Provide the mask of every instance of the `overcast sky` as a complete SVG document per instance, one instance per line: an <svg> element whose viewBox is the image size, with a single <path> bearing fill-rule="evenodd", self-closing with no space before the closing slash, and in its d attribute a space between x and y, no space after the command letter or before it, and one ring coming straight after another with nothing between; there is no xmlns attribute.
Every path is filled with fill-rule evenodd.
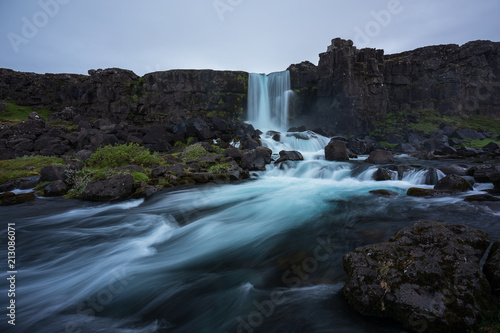
<svg viewBox="0 0 500 333"><path fill-rule="evenodd" d="M154 71L176 69L217 69L267 73L286 69L289 65L307 60L317 65L319 59L318 54L325 51L333 38L339 37L353 40L358 48L369 47L384 49L387 54L405 51L424 46L450 43L461 44L477 39L500 41L500 0L368 0L350 1L328 0L67 0L0 0L0 67L40 73L86 73L90 69L117 67L129 69L140 75Z"/></svg>

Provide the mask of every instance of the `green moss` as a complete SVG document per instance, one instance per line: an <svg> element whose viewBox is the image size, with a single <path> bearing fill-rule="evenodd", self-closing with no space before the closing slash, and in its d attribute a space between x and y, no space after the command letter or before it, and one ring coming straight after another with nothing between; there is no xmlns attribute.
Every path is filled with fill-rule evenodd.
<svg viewBox="0 0 500 333"><path fill-rule="evenodd" d="M382 141L378 143L383 147L388 148L393 148L398 145L396 144L392 144L385 141Z"/></svg>
<svg viewBox="0 0 500 333"><path fill-rule="evenodd" d="M133 164L134 165L148 166L159 163L159 159L157 153L152 154L146 149L135 143L128 143L130 144L116 145L110 145L103 147L99 147L96 152L92 154L90 158L86 161L86 165L88 166L100 168L111 168Z"/></svg>
<svg viewBox="0 0 500 333"><path fill-rule="evenodd" d="M66 165L62 159L54 157L36 156L30 157L24 157L8 160L4 160L0 161L0 184L4 183L10 179L33 176L38 175L40 171L44 166L53 165Z"/></svg>
<svg viewBox="0 0 500 333"><path fill-rule="evenodd" d="M203 156L206 156L210 154L210 153L205 150L200 144L195 144L189 146L185 148L181 155L183 159L197 159Z"/></svg>
<svg viewBox="0 0 500 333"><path fill-rule="evenodd" d="M135 182L148 182L149 180L149 178L145 173L134 171L130 174L133 176Z"/></svg>
<svg viewBox="0 0 500 333"><path fill-rule="evenodd" d="M185 147L187 145L181 141L176 141L174 145L174 147L179 148Z"/></svg>
<svg viewBox="0 0 500 333"><path fill-rule="evenodd" d="M197 141L197 138L195 137L189 137L186 141L187 145L191 145L192 144L196 141Z"/></svg>
<svg viewBox="0 0 500 333"><path fill-rule="evenodd" d="M220 163L209 167L207 170L209 172L215 175L220 174L226 174L230 167L231 166L227 163Z"/></svg>

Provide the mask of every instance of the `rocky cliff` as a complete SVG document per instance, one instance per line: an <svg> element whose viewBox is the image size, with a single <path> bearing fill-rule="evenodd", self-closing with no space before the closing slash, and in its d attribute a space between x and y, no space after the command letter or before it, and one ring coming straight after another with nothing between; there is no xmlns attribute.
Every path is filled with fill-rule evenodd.
<svg viewBox="0 0 500 333"><path fill-rule="evenodd" d="M293 88L298 93L293 110L296 122L303 123L312 128L321 126L330 133L358 134L367 133L373 128L373 121L386 114L408 110L413 111L436 110L442 115L481 115L500 120L500 43L485 41L476 41L461 45L447 45L431 46L393 55L384 55L384 50L368 49L358 50L350 40L334 39L326 52L321 54L318 67L308 62L289 66Z"/></svg>
<svg viewBox="0 0 500 333"><path fill-rule="evenodd" d="M409 112L426 110L437 111L442 115L480 115L500 120L500 43L485 41L474 41L461 46L455 45L430 46L394 55L385 55L383 50L371 49L357 49L351 41L337 38L320 57L318 65L306 62L290 66L292 88L296 93L291 112L291 125L305 125L310 128L321 128L329 134L368 134L384 121L385 115L404 111ZM139 77L130 71L114 68L103 70L90 70L88 75L22 73L0 68L0 101L7 101L22 105L58 111L70 106L78 113L90 118L106 118L118 121L123 120L138 124L158 124L205 116L217 116L228 119L246 119L248 76L247 72L202 70L176 70L152 73Z"/></svg>
<svg viewBox="0 0 500 333"><path fill-rule="evenodd" d="M245 110L248 78L248 73L231 71L195 70L176 70L151 73L141 77L128 70L113 68L102 70L90 70L88 75L56 74L41 74L17 72L7 69L0 69L0 100L13 102L19 105L37 108L46 108L55 112L60 111L66 107L72 107L76 112L89 118L105 118L115 121L123 120L139 124L151 124L166 123L177 117L192 118L203 116L220 116L233 119L242 116Z"/></svg>

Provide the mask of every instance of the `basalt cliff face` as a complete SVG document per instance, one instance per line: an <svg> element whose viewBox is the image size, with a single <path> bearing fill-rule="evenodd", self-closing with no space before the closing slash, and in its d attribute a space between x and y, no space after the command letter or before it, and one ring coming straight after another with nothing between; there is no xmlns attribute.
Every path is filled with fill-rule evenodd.
<svg viewBox="0 0 500 333"><path fill-rule="evenodd" d="M296 123L303 123L312 128L321 127L329 132L349 134L360 133L368 133L373 126L373 121L384 114L406 110L435 110L444 115L458 116L467 115L480 115L500 120L500 43L485 41L476 41L461 45L443 45L426 47L398 54L384 55L384 50L368 49L357 50L350 40L334 39L326 52L321 54L318 67L307 62L290 66L292 88L298 93L293 110Z"/></svg>
<svg viewBox="0 0 500 333"><path fill-rule="evenodd" d="M334 39L326 52L321 54L318 66L308 62L289 66L292 88L296 93L290 111L292 125L305 125L310 128L322 128L327 134L368 134L375 127L374 123L386 114L408 110L412 111L435 110L444 115L481 115L500 120L500 43L485 41L470 42L464 45L443 45L426 47L398 54L384 55L384 50L368 49L358 50L350 40ZM194 70L177 70L151 73L141 77L127 70L113 68L104 70L90 70L88 75L23 73L0 68L0 101L58 111L70 106L78 113L90 118L107 118L114 121L126 121L145 125L175 122L181 119L216 116L228 119L246 119L248 73L232 71Z"/></svg>
<svg viewBox="0 0 500 333"><path fill-rule="evenodd" d="M178 118L193 118L207 116L216 116L233 119L243 116L247 93L248 73L232 71L194 70L178 70L150 73L140 77L128 70L113 68L102 70L89 70L89 75L59 74L41 74L18 72L7 69L0 69L0 99L20 105L36 108L45 108L56 112L70 106L76 112L89 118L105 118L118 122L122 120L139 124L158 124L171 122Z"/></svg>

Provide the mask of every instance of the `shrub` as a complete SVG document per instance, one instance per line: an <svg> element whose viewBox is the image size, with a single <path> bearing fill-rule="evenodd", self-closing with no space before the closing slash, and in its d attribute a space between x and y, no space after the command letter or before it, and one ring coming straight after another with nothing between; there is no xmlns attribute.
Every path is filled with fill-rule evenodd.
<svg viewBox="0 0 500 333"><path fill-rule="evenodd" d="M185 149L182 154L182 158L187 159L197 159L201 157L209 155L210 153L203 148L200 144L195 144L187 147Z"/></svg>
<svg viewBox="0 0 500 333"><path fill-rule="evenodd" d="M147 167L148 166L159 163L159 159L156 153L151 154L148 149L145 148L136 143L128 143L130 144L116 145L110 145L98 148L96 152L92 154L86 162L87 166L92 166L102 168L113 168L133 164Z"/></svg>

